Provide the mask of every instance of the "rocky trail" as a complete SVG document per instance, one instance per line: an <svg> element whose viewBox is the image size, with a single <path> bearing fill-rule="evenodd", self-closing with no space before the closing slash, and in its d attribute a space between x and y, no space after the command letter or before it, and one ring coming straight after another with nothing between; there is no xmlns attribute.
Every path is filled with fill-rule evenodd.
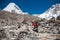
<svg viewBox="0 0 60 40"><path fill-rule="evenodd" d="M52 19L48 21L49 20L39 18L39 17L32 16L28 14L17 14L4 11L0 11L0 40L60 40L60 20L56 19ZM38 33L37 33L32 30L33 28L32 22L36 21L34 20L38 21L39 24L38 29Z"/></svg>

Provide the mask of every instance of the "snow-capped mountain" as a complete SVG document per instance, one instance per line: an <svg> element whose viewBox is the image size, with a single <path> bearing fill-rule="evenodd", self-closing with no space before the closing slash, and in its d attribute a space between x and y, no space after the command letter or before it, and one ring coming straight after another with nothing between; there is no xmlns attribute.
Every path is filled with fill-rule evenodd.
<svg viewBox="0 0 60 40"><path fill-rule="evenodd" d="M22 10L14 3L10 3L2 10L14 13L23 14L27 14L29 13L22 12Z"/></svg>
<svg viewBox="0 0 60 40"><path fill-rule="evenodd" d="M56 17L55 18L59 15L60 15L60 4L55 4L57 5L54 5L42 14L37 14L39 15L34 14L34 16L36 16L47 19L48 20L52 18L52 17Z"/></svg>

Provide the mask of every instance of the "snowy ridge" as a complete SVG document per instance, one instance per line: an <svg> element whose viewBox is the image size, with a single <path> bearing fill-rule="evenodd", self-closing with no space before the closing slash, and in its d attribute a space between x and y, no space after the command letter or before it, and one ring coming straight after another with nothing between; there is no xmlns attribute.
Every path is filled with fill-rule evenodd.
<svg viewBox="0 0 60 40"><path fill-rule="evenodd" d="M23 14L29 14L27 13L22 12L22 10L14 3L10 3L2 10L14 13Z"/></svg>
<svg viewBox="0 0 60 40"><path fill-rule="evenodd" d="M37 16L41 18L44 18L48 20L52 18L53 17L55 17L56 18L59 14L60 16L59 12L60 14L60 4L55 4L57 5L54 5L42 14L37 15L35 14L32 16Z"/></svg>
<svg viewBox="0 0 60 40"><path fill-rule="evenodd" d="M59 15L60 15L60 4L55 4L57 5L54 5L51 7L46 11L42 14L33 14L33 16L37 16L41 18L44 18L48 20L52 18L52 17L56 17L55 18ZM6 6L8 7L6 7L2 10L14 13L23 14L30 14L27 12L23 12L15 3L11 3Z"/></svg>

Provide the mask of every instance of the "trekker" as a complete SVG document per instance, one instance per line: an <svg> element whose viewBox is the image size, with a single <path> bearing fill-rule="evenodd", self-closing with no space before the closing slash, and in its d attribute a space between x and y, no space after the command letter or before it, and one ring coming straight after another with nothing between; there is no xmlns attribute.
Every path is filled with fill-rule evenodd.
<svg viewBox="0 0 60 40"><path fill-rule="evenodd" d="M34 21L33 24L33 31L38 32L38 26L36 21Z"/></svg>

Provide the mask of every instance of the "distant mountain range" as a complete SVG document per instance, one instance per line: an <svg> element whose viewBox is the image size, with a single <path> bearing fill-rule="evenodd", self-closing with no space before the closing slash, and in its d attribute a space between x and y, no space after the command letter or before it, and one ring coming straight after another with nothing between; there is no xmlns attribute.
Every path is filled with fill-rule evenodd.
<svg viewBox="0 0 60 40"><path fill-rule="evenodd" d="M57 5L52 5L48 10L41 14L33 14L33 16L37 16L41 18L45 18L45 19L49 20L53 17L55 17L55 18L60 15L60 4L55 4ZM23 14L29 14L25 12L23 12L15 3L11 3L9 4L2 10L14 13Z"/></svg>

